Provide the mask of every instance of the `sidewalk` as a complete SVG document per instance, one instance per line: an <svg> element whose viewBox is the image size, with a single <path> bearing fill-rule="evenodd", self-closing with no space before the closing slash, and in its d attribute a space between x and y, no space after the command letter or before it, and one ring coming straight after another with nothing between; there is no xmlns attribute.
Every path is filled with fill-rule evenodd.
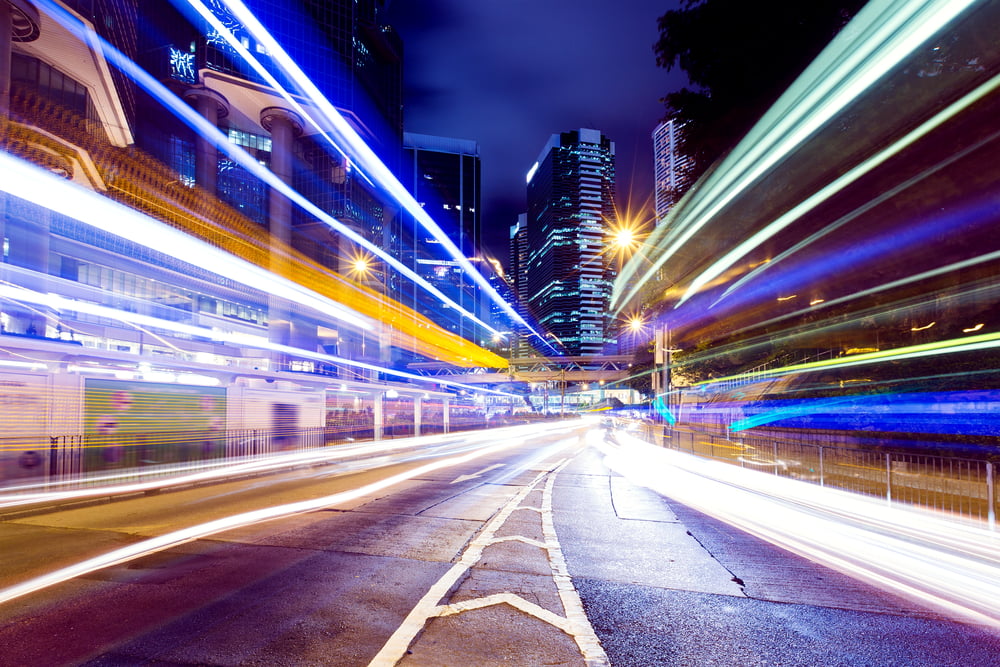
<svg viewBox="0 0 1000 667"><path fill-rule="evenodd" d="M569 569L588 616L613 665L1000 665L1000 635L993 630L952 620L919 604L875 588L786 551L642 487L637 487L604 466L602 453L591 447L559 474L554 500L555 524Z"/></svg>

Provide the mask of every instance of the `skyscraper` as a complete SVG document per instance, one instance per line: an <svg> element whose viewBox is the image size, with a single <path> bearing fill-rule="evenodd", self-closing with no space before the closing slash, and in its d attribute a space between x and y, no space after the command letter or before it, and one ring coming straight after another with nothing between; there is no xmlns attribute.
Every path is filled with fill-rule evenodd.
<svg viewBox="0 0 1000 667"><path fill-rule="evenodd" d="M597 129L581 129L552 135L528 174L527 257L526 281L528 306L541 327L571 356L597 355L605 352L608 345L615 342L607 310L611 284L615 274L611 255L604 252L609 221L614 220L614 144Z"/></svg>
<svg viewBox="0 0 1000 667"><path fill-rule="evenodd" d="M530 314L528 310L528 295L527 280L528 258L527 231L527 213L523 213L518 216L518 221L510 228L509 273L509 281L513 298L512 302L518 314L526 321L530 321ZM528 329L522 325L515 325L514 330L517 337L514 356L520 357L533 356L533 348L529 345Z"/></svg>
<svg viewBox="0 0 1000 667"><path fill-rule="evenodd" d="M480 202L481 182L481 163L478 145L475 141L405 132L401 176L401 180L415 198L451 237L466 257L477 258L480 254L481 232ZM454 259L444 253L428 234L410 215L404 215L402 225L408 228L401 236L412 237L413 242L400 244L412 258L411 268L469 310L478 312L479 290ZM461 335L468 324L461 317L446 325Z"/></svg>
<svg viewBox="0 0 1000 667"><path fill-rule="evenodd" d="M690 158L680 151L680 144L682 128L676 121L671 120L659 124L652 132L654 160L654 178L656 225L661 224L671 207L677 203L689 185Z"/></svg>
<svg viewBox="0 0 1000 667"><path fill-rule="evenodd" d="M225 32L201 17L163 2L145 4L141 15L147 42L140 54L140 64L163 81L202 116L286 184L368 242L386 249L393 247L398 207L353 168L343 155L332 149L310 118L320 115L309 101L294 109L247 61L238 45L268 70L276 73L279 54L270 52L249 27L242 25L223 3L210 2L208 7ZM390 27L379 24L382 0L308 0L291 4L269 0L255 0L249 4L261 22L353 128L392 168L398 167L402 135L400 98L401 44ZM291 247L321 265L345 275L362 252L346 235L331 233L330 226L257 178L252 171L223 155L202 136L161 109L158 99L144 93L138 100L137 144L178 173L178 182L213 195L268 231L271 244L270 270L281 273L285 259L284 247ZM380 359L388 354L388 347L368 345L363 336L351 338L329 329L325 340L317 337L320 330L285 313L279 299L269 303L269 334L274 341L310 347L336 344L340 350ZM370 270L358 279L376 291L392 291L394 278L385 267L372 261Z"/></svg>
<svg viewBox="0 0 1000 667"><path fill-rule="evenodd" d="M478 143L470 140L433 136L406 132L404 136L402 182L407 185L416 200L425 206L436 221L449 233L466 256L474 257L480 255L481 231L480 203L481 163Z"/></svg>

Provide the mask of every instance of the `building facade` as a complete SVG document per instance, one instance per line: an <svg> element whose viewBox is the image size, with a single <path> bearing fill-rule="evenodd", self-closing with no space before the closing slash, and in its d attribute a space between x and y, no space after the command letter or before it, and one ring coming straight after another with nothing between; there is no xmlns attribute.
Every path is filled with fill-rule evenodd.
<svg viewBox="0 0 1000 667"><path fill-rule="evenodd" d="M466 257L475 260L481 256L481 160L478 142L469 140L412 133L404 133L401 180L416 200L452 239ZM468 310L479 313L480 309L480 290L453 258L448 257L411 215L403 215L401 235L405 261L418 273ZM465 318L458 317L445 325L460 334L468 333ZM406 303L405 296L399 298Z"/></svg>
<svg viewBox="0 0 1000 667"><path fill-rule="evenodd" d="M614 220L615 144L598 130L584 128L552 135L527 176L527 256L525 280L527 303L533 317L558 347L571 357L605 354L615 341L608 312L609 295L615 272L612 255L605 252L610 221Z"/></svg>
<svg viewBox="0 0 1000 667"><path fill-rule="evenodd" d="M689 174L691 165L690 158L680 151L682 127L675 121L671 120L658 124L652 134L654 162L654 186L656 225L661 224L668 212L679 200L690 184Z"/></svg>
<svg viewBox="0 0 1000 667"><path fill-rule="evenodd" d="M355 281L344 270L345 240L364 246L338 226L319 221L338 217L346 227L386 248L395 204L322 139L312 123L330 119L305 100L293 109L280 92L221 60L218 38L199 18L180 14L168 1L82 0L43 5L25 0L0 0L0 198L0 402L26 408L0 415L5 444L0 456L0 485L15 480L87 473L328 444L331 428L354 424L360 437L421 432L422 428L448 429L459 422L448 402L462 403L470 423L483 409L469 397L435 390L447 381L413 382L405 363L414 358L467 367L501 365L502 359L388 297L380 270ZM353 21L352 64L364 48L384 59L390 34L369 21ZM299 4L357 11L382 4L350 1ZM361 137L376 121L361 123L347 107L343 114ZM267 54L233 26L249 54ZM37 446L64 437L68 447L58 452ZM165 430L177 437L152 451ZM251 441L241 436L248 428L262 433ZM102 37L118 50L102 48Z"/></svg>

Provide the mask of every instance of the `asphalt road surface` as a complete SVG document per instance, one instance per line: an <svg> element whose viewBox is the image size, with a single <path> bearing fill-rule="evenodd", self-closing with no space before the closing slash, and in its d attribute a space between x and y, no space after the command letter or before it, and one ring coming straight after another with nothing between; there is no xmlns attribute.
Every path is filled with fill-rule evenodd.
<svg viewBox="0 0 1000 667"><path fill-rule="evenodd" d="M350 470L326 466L80 506L61 506L8 514L0 525L0 594L37 577L103 554L122 553L120 561L0 602L0 665L602 665L1000 665L1000 632L983 625L965 623L804 560L630 482L608 470L586 427L496 430L473 448L434 450L408 460L387 456ZM286 515L257 522L255 513L276 506L294 507ZM194 536L156 547L155 540L208 525ZM245 517L229 530L219 521L232 515ZM291 504L312 499L319 508ZM142 556L144 545L160 549Z"/></svg>

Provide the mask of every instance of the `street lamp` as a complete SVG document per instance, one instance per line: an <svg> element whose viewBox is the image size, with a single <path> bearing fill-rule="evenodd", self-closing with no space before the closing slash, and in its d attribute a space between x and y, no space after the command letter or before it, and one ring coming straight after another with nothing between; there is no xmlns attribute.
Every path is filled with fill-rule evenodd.
<svg viewBox="0 0 1000 667"><path fill-rule="evenodd" d="M349 266L348 271L356 280L366 280L374 271L374 263L372 259L369 255L363 253L361 254L353 254L349 259Z"/></svg>
<svg viewBox="0 0 1000 667"><path fill-rule="evenodd" d="M607 238L609 249L615 253L619 259L624 260L631 256L640 243L642 235L637 225L630 221L626 220L618 223L609 225L609 232Z"/></svg>

